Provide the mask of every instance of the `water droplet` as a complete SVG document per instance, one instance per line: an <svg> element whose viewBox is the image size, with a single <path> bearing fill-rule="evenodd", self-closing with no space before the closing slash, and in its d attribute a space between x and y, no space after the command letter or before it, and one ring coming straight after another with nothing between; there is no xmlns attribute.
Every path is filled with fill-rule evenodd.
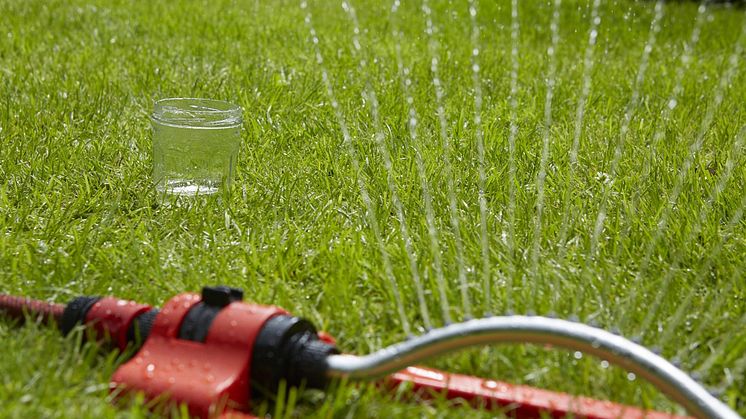
<svg viewBox="0 0 746 419"><path fill-rule="evenodd" d="M582 352L578 351L575 351L573 355L575 359L580 360L578 359L582 359L583 355Z"/></svg>
<svg viewBox="0 0 746 419"><path fill-rule="evenodd" d="M494 381L490 380L488 380L483 383L484 388L493 389L491 390L497 389L498 385L498 383Z"/></svg>
<svg viewBox="0 0 746 419"><path fill-rule="evenodd" d="M601 366L601 368L606 369L609 367L609 362L605 360L602 360L600 364Z"/></svg>
<svg viewBox="0 0 746 419"><path fill-rule="evenodd" d="M627 379L630 381L635 381L636 379L636 375L634 373L630 372L627 375Z"/></svg>

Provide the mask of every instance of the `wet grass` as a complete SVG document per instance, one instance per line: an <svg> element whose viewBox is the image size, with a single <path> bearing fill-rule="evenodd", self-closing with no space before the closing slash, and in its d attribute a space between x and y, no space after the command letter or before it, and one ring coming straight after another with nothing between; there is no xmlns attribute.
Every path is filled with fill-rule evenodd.
<svg viewBox="0 0 746 419"><path fill-rule="evenodd" d="M326 66L363 165L355 174L321 77L298 1L202 1L126 3L117 1L5 1L0 9L0 291L62 302L81 294L112 294L158 305L176 293L219 282L244 288L249 300L279 305L334 334L345 351L364 354L405 337L356 181L361 176L369 189L409 320L418 332L424 327L371 119L361 93L368 79L377 94L396 181L425 284L428 308L437 326L443 322L417 171L407 128L407 109L397 71L389 2L354 1L362 25L361 50L371 58L370 72L362 75L352 54L352 25L338 2L309 1ZM676 70L698 13L694 1L667 4L615 175L609 170L653 15L654 3L621 1L602 4L596 57L575 172L571 180L569 159L590 23L590 4L567 0L561 8L559 44L538 270L531 267L550 37L551 3L521 2L515 179L509 178L508 153L511 31L509 2L480 2L478 14L486 160L491 296L482 292L480 232L469 16L466 2L433 1L433 17L442 56L440 64L460 219L474 314L534 311L596 322L674 357L745 414L744 254L746 225L742 218L746 161L737 139L745 121L746 76L738 63L709 124L702 126L738 41L746 47L742 37L743 9L717 5L709 9L669 119L660 118L673 93ZM103 417L144 415L140 405L116 408L109 404L107 380L121 358L74 342L43 326L16 327L0 322L0 417ZM232 101L244 107L243 141L231 197L202 199L185 206L159 206L152 185L148 114L155 100L164 97L208 97ZM453 370L664 409L672 408L661 395L618 370L602 368L599 361L556 350L519 346L472 351L436 361L435 365ZM422 154L432 188L452 318L463 318L437 119L424 18L416 3L403 2L399 15L404 62L411 67ZM259 408L279 416L449 416L462 413L442 401L424 405L397 402L368 387L346 385L325 394L303 393L293 406L267 404ZM594 254L590 254L594 227L605 191L607 215ZM513 229L506 224L511 181L516 192ZM677 184L682 192L668 205ZM564 222L567 242L559 243Z"/></svg>

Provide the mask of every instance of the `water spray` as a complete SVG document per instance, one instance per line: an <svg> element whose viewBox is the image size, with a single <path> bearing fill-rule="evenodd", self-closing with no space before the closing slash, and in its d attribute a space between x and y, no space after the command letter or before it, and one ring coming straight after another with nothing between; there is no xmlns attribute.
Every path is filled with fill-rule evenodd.
<svg viewBox="0 0 746 419"><path fill-rule="evenodd" d="M110 381L111 391L118 396L140 392L146 400L183 405L196 417L251 418L252 402L277 395L280 384L323 389L338 378L351 381L380 380L383 388L397 388L406 382L420 396L437 396L464 401L478 407L500 409L517 418L553 417L616 418L682 418L677 416L614 403L416 366L418 362L472 346L502 343L550 345L594 355L647 380L696 418L740 418L737 414L686 374L658 355L620 336L580 323L537 316L498 316L452 324L363 356L340 353L333 338L319 331L308 321L277 307L243 302L243 292L237 288L204 287L201 294L188 293L177 295L160 308L112 297L78 297L65 305L0 294L0 312L11 318L22 320L29 317L57 324L64 335L83 325L89 338L107 342L123 351L130 348L135 355L116 370Z"/></svg>

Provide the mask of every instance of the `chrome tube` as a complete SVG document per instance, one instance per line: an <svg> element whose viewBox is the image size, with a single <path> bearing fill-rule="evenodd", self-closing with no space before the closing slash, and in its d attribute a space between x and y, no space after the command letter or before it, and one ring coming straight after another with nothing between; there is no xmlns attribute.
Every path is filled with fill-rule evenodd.
<svg viewBox="0 0 746 419"><path fill-rule="evenodd" d="M736 419L741 417L686 374L664 359L645 348L622 337L603 330L579 323L537 316L506 316L472 320L433 330L424 335L384 348L366 356L334 355L327 358L327 376L332 377L346 377L352 379L373 379L433 357L471 346L500 343L526 343L555 346L578 351L606 360L648 381L694 416L703 419L721 418Z"/></svg>

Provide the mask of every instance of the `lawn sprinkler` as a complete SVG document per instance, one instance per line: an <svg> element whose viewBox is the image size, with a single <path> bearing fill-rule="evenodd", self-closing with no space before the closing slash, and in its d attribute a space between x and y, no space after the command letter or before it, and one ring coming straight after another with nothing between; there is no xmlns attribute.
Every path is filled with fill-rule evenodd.
<svg viewBox="0 0 746 419"><path fill-rule="evenodd" d="M129 347L136 351L133 357L117 369L111 378L110 389L117 395L142 393L146 400L186 405L191 415L204 418L251 418L252 401L276 395L281 384L323 389L336 379L345 378L351 381L379 379L382 388L395 389L406 383L418 396L457 399L478 407L500 409L517 418L553 417L618 418L681 418L677 416L619 404L415 366L423 360L472 346L499 343L528 343L566 348L596 356L643 377L697 418L740 418L737 414L683 372L658 355L622 337L584 324L539 316L498 316L452 324L363 356L340 353L331 337L317 331L309 321L293 316L281 308L243 302L243 292L237 288L204 287L201 294L187 293L174 296L161 309L112 297L76 297L67 306L0 294L0 310L9 317L22 320L29 316L56 323L64 334L83 324L93 339L106 341L123 351Z"/></svg>

